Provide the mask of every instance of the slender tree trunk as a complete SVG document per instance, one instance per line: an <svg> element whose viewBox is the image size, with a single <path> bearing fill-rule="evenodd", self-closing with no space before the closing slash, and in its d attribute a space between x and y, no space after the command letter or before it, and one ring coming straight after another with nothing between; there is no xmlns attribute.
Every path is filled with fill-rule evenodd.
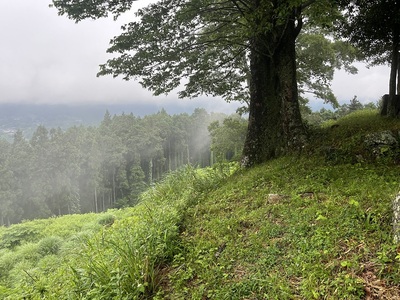
<svg viewBox="0 0 400 300"><path fill-rule="evenodd" d="M113 206L113 205L116 201L116 190L115 175L116 171L115 168L114 168L112 176L112 182L113 180L112 186L113 184L112 189L112 201L111 206Z"/></svg>
<svg viewBox="0 0 400 300"><path fill-rule="evenodd" d="M172 168L172 164L171 159L172 161L171 146L171 142L172 141L168 140L168 172L171 172Z"/></svg>
<svg viewBox="0 0 400 300"><path fill-rule="evenodd" d="M156 168L157 166L156 170L157 170L156 180L159 180L161 177L162 172L163 168L163 164L160 161L160 159L157 163Z"/></svg>
<svg viewBox="0 0 400 300"><path fill-rule="evenodd" d="M177 151L177 148L175 144L174 151L174 166L173 170L176 170L179 166L179 153L181 153Z"/></svg>
<svg viewBox="0 0 400 300"><path fill-rule="evenodd" d="M395 29L394 31L393 46L392 54L391 67L389 83L389 97L388 102L387 115L391 117L395 117L398 113L398 109L399 105L396 100L397 100L396 93L397 77L399 66L399 37L397 33L399 29Z"/></svg>
<svg viewBox="0 0 400 300"><path fill-rule="evenodd" d="M297 34L294 20L290 21L286 25L276 29L274 33L269 35L265 34L256 35L251 42L250 59L250 70L251 74L250 91L249 124L243 152L243 166L250 166L260 163L283 154L288 151L300 148L305 141L305 130L301 118L298 100L296 69L295 41ZM275 46L270 44L274 39L270 35L275 35L281 38L277 41Z"/></svg>
<svg viewBox="0 0 400 300"><path fill-rule="evenodd" d="M94 192L94 200L95 208L95 212L98 213L97 194L97 190L95 185Z"/></svg>
<svg viewBox="0 0 400 300"><path fill-rule="evenodd" d="M184 164L185 159L184 158L184 152L186 151L182 150L181 150L179 154L179 164L178 166L179 168L183 166Z"/></svg>
<svg viewBox="0 0 400 300"><path fill-rule="evenodd" d="M153 181L153 160L151 157L149 160L148 170L149 168L148 173L148 178L150 185Z"/></svg>

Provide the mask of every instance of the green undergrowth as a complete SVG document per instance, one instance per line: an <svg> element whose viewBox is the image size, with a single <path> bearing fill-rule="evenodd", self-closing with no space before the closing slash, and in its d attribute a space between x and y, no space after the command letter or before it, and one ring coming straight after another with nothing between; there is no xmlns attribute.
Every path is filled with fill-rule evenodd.
<svg viewBox="0 0 400 300"><path fill-rule="evenodd" d="M100 214L75 215L26 222L6 228L0 226L0 299L242 299L400 299L400 247L393 242L391 202L400 189L400 167L395 158L354 160L346 159L347 155L366 156L366 150L357 143L369 133L400 128L398 120L381 119L371 112L362 112L315 130L312 143L301 155L283 157L247 170L240 170L236 164L219 165L205 169L186 168L170 175L143 194L141 202L135 207L110 211ZM335 152L335 160L321 150L327 147L346 150Z"/></svg>
<svg viewBox="0 0 400 300"><path fill-rule="evenodd" d="M175 258L169 272L169 279L163 297L170 299L361 299L370 294L385 292L389 295L398 288L400 281L399 248L394 244L391 229L391 201L400 187L398 177L399 167L385 167L353 165L327 166L324 162L306 158L285 157L247 171L237 173L224 185L208 194L201 204L191 207L186 213L182 236L183 249Z"/></svg>
<svg viewBox="0 0 400 300"><path fill-rule="evenodd" d="M100 214L72 215L44 220L35 220L0 229L0 299L144 299L156 295L164 276L165 268L180 251L180 225L183 221L184 211L206 192L213 189L233 172L234 167L227 165L222 167L197 170L189 167L172 174L143 194L140 204L134 207L118 210L113 210Z"/></svg>
<svg viewBox="0 0 400 300"><path fill-rule="evenodd" d="M385 131L389 131L399 138L400 134L400 119L381 117L376 110L360 110L346 116L338 120L332 120L327 122L320 127L311 129L312 136L310 144L304 149L305 155L324 156L327 164L360 163L373 163L384 164L393 163L400 164L400 152L399 147L392 149L385 144L377 149L371 149L371 145L367 143L369 135Z"/></svg>

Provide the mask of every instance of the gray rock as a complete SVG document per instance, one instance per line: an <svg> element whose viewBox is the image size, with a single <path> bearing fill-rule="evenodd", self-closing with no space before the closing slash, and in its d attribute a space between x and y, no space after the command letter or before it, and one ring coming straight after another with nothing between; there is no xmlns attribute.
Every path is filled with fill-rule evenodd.
<svg viewBox="0 0 400 300"><path fill-rule="evenodd" d="M378 157L386 153L390 150L394 150L395 149L399 146L399 142L395 134L394 134L389 130L385 130L385 131L368 134L365 138L364 143L367 148L371 150L374 155L374 156Z"/></svg>
<svg viewBox="0 0 400 300"><path fill-rule="evenodd" d="M389 129L385 131L369 134L367 135L364 142L368 146L384 145L391 146L397 146L399 142L398 141L396 137Z"/></svg>
<svg viewBox="0 0 400 300"><path fill-rule="evenodd" d="M392 203L393 217L393 239L395 244L399 243L400 241L400 192L399 192L396 197L393 201Z"/></svg>

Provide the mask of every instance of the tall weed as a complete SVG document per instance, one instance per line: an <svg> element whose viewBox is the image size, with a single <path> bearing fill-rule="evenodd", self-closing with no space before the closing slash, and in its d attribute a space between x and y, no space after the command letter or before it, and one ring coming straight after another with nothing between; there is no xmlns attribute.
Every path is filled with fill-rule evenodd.
<svg viewBox="0 0 400 300"><path fill-rule="evenodd" d="M70 256L71 260L68 265L71 275L68 296L73 299L140 299L147 298L156 294L162 284L165 267L181 249L180 240L180 226L187 207L197 202L203 191L217 187L218 183L227 178L236 168L231 165L218 166L220 167L199 170L189 166L171 174L142 194L140 203L133 208L128 208L121 211L113 211L115 218L109 214L101 218L99 222L107 224L95 236L87 236L81 248L74 255ZM66 289L50 291L50 286L47 295L56 295L61 299L66 299L62 293L66 293Z"/></svg>

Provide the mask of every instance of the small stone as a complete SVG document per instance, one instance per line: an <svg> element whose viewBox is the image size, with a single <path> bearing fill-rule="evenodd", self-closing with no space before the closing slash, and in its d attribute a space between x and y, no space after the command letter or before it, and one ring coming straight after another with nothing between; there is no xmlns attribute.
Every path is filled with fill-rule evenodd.
<svg viewBox="0 0 400 300"><path fill-rule="evenodd" d="M284 199L288 197L289 196L278 194L268 194L267 201L267 203L277 203Z"/></svg>

